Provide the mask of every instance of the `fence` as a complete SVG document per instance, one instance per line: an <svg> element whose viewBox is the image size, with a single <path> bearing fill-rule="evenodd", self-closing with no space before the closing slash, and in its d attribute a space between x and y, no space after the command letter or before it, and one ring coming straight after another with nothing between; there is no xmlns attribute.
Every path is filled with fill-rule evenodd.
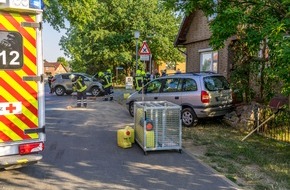
<svg viewBox="0 0 290 190"><path fill-rule="evenodd" d="M258 134L262 135L262 136L274 139L279 141L290 142L290 127L273 127L269 128L265 127L261 127L258 131Z"/></svg>
<svg viewBox="0 0 290 190"><path fill-rule="evenodd" d="M285 103L280 101L282 100L278 99L273 99L269 104L270 110L265 109L263 112L262 117L265 122L268 118L270 122L266 122L265 124L258 128L257 133L266 137L274 139L279 141L290 142L290 113L289 108L286 108ZM260 121L259 115L258 113L256 117L255 121ZM259 123L255 123L257 124L258 127L259 125ZM259 113L259 110L256 112Z"/></svg>

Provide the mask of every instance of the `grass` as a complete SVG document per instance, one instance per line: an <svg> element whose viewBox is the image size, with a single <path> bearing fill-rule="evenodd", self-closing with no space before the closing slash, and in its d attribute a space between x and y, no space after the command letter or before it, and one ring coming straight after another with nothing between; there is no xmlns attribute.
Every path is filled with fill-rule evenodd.
<svg viewBox="0 0 290 190"><path fill-rule="evenodd" d="M191 144L193 152L201 147L204 149L203 154L198 156L199 159L203 161L216 170L221 173L244 189L267 190L279 190L290 189L290 144L272 140L255 134L252 135L244 141L240 141L246 134L241 132L237 129L228 126L219 121L213 120L209 120L203 121L197 126L192 128L183 128L183 140Z"/></svg>

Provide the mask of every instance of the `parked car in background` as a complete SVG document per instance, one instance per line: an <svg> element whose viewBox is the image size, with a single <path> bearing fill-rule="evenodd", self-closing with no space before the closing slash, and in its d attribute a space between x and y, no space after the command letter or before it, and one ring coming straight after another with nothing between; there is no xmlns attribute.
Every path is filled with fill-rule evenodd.
<svg viewBox="0 0 290 190"><path fill-rule="evenodd" d="M59 96L63 96L65 94L69 95L73 93L72 86L72 82L69 77L72 74L77 75L75 76L80 76L84 78L84 81L88 88L87 87L87 92L91 93L94 96L99 96L102 94L103 88L101 83L97 79L90 75L84 73L66 73L62 74L56 74L52 80L52 85L51 85L55 94Z"/></svg>
<svg viewBox="0 0 290 190"><path fill-rule="evenodd" d="M182 109L181 114L182 122L184 126L195 126L200 118L204 118L222 116L231 111L232 109L232 91L225 77L220 74L204 72L205 73L187 73L170 75L158 78L153 80L144 86L143 90L138 91L130 95L126 101L130 115L134 118L134 102L139 101L168 101L180 105Z"/></svg>

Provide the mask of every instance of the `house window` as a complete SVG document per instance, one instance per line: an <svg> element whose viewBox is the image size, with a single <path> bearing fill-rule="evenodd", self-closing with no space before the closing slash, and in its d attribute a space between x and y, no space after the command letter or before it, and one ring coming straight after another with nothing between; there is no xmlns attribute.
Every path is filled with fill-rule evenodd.
<svg viewBox="0 0 290 190"><path fill-rule="evenodd" d="M216 51L207 51L205 52L200 52L200 71L205 72L210 71L208 72L213 72L217 73L218 63L218 52Z"/></svg>

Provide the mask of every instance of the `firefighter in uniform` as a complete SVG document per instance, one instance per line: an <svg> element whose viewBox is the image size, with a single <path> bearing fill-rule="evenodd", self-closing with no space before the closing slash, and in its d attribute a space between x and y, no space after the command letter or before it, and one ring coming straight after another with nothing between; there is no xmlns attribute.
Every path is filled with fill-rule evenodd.
<svg viewBox="0 0 290 190"><path fill-rule="evenodd" d="M87 107L87 100L86 91L87 87L82 77L80 76L75 76L73 73L71 76L70 74L70 78L73 84L72 83L73 91L74 91L78 92L77 93L77 107L79 108L83 103L83 107Z"/></svg>
<svg viewBox="0 0 290 190"><path fill-rule="evenodd" d="M138 70L137 69L136 74L134 78L134 84L135 90L139 91L142 87L143 83L143 77L141 71L142 70Z"/></svg>
<svg viewBox="0 0 290 190"><path fill-rule="evenodd" d="M99 72L98 75L99 79L103 82L102 83L105 93L105 97L104 101L108 101L110 99L111 102L113 99L113 97L111 91L112 86L111 77L110 77L111 75L106 74L102 72Z"/></svg>
<svg viewBox="0 0 290 190"><path fill-rule="evenodd" d="M109 88L110 92L109 90L110 95L113 93L113 84L112 79L113 81L113 77L112 73L110 69L107 69L106 73L104 74L107 75L109 83L110 83L110 90ZM112 98L114 97L110 96L110 99L114 99Z"/></svg>
<svg viewBox="0 0 290 190"><path fill-rule="evenodd" d="M112 73L110 69L107 69L106 73L104 74L107 75L110 83L112 84Z"/></svg>
<svg viewBox="0 0 290 190"><path fill-rule="evenodd" d="M151 81L151 76L150 72L147 72L144 78L144 85L145 85L149 82Z"/></svg>
<svg viewBox="0 0 290 190"><path fill-rule="evenodd" d="M50 74L48 77L48 83L50 91L49 93L52 94L53 93L52 82L53 76Z"/></svg>

